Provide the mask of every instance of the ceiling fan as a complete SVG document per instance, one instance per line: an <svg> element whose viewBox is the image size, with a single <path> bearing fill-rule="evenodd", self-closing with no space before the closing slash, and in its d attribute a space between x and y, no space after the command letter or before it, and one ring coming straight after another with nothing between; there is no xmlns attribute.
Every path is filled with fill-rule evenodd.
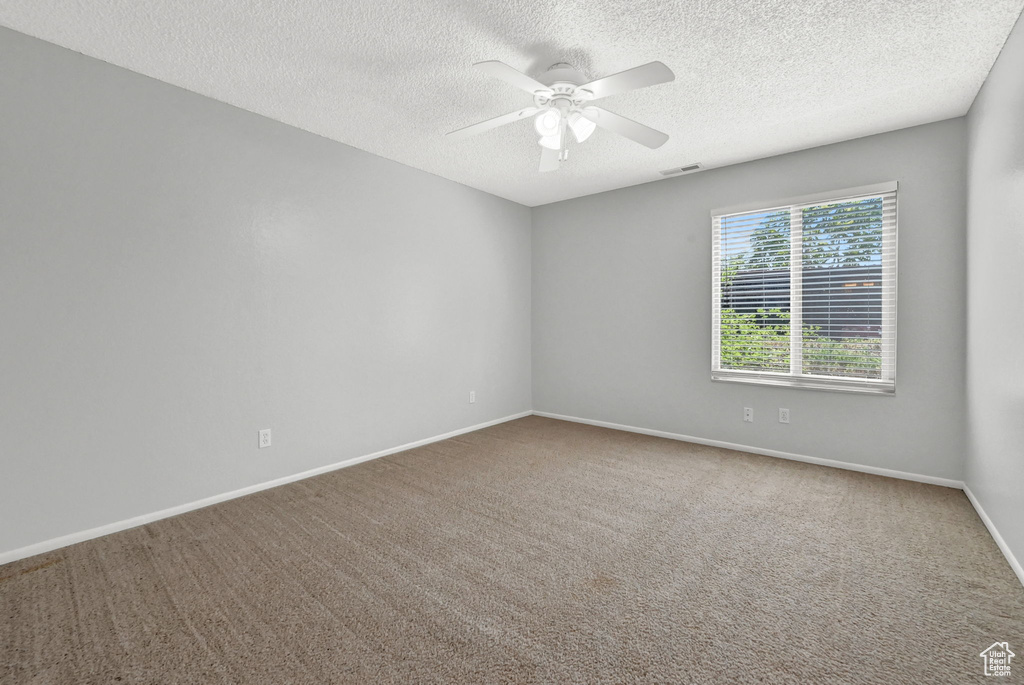
<svg viewBox="0 0 1024 685"><path fill-rule="evenodd" d="M486 61L473 65L489 75L502 80L533 95L534 105L447 133L448 138L462 139L532 116L542 151L540 172L556 170L568 156L569 130L578 143L583 143L599 126L653 149L659 147L668 140L668 135L589 103L598 99L674 80L674 73L663 63L656 61L586 83L582 73L567 63L557 63L535 79L499 61Z"/></svg>

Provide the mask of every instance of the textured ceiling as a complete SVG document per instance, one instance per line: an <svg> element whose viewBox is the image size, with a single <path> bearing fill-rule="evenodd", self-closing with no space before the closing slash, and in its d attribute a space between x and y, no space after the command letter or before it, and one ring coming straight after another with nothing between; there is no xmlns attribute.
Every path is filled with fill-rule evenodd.
<svg viewBox="0 0 1024 685"><path fill-rule="evenodd" d="M659 170L695 162L716 167L966 114L1024 4L1024 0L635 0L460 2L403 0L0 0L1 25L453 180L531 206L659 179ZM445 132L531 104L531 96L475 71L472 63L498 59L535 76L553 63L567 60L594 78L657 59L676 73L676 81L600 101L603 106L670 134L669 143L654 151L599 129L556 173L537 173L540 149L528 120L463 141L445 140Z"/></svg>

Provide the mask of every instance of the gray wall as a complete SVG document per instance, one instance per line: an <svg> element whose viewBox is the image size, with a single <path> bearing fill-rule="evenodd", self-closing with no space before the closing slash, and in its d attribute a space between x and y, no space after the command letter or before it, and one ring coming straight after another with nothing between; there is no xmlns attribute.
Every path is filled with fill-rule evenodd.
<svg viewBox="0 0 1024 685"><path fill-rule="evenodd" d="M0 28L0 445L0 552L180 504L530 409L530 210L514 204L16 33ZM273 429L273 447L256 450L258 428ZM478 391L477 404L467 403L470 389Z"/></svg>
<svg viewBox="0 0 1024 685"><path fill-rule="evenodd" d="M535 208L533 216L533 399L537 410L944 478L959 479L962 474L964 387L965 121L961 118ZM899 181L898 378L895 398L710 382L710 210L758 200L766 201L890 180ZM778 407L791 408L791 425L777 423ZM743 406L755 408L755 423L742 422Z"/></svg>
<svg viewBox="0 0 1024 685"><path fill-rule="evenodd" d="M967 248L968 260L968 319L967 382L968 444L965 480L1018 560L1024 562L1024 352L1024 177L1024 21L1019 20L967 117L969 139Z"/></svg>

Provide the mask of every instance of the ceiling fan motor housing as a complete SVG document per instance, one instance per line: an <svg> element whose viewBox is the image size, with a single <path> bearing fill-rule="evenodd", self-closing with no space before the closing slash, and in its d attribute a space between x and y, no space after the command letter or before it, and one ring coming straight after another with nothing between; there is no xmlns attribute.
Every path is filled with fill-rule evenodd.
<svg viewBox="0 0 1024 685"><path fill-rule="evenodd" d="M536 79L541 83L549 87L549 91L540 91L535 94L535 106L540 107L554 106L564 113L571 107L578 106L592 98L592 94L588 91L579 89L579 85L586 82L586 78L581 72L571 65L566 63L558 63L553 65Z"/></svg>
<svg viewBox="0 0 1024 685"><path fill-rule="evenodd" d="M556 63L550 67L547 71L540 75L537 80L546 85L551 86L557 83L564 83L576 86L586 82L586 78L581 72L571 65L567 63Z"/></svg>

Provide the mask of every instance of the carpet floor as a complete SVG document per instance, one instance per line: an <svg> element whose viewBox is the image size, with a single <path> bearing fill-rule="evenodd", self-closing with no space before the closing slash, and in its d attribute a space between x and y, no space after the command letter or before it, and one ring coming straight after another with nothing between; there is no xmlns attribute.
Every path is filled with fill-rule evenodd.
<svg viewBox="0 0 1024 685"><path fill-rule="evenodd" d="M728 683L986 683L980 652L998 639L1024 656L1024 590L961 491L546 419L528 417L0 567L0 683Z"/></svg>

